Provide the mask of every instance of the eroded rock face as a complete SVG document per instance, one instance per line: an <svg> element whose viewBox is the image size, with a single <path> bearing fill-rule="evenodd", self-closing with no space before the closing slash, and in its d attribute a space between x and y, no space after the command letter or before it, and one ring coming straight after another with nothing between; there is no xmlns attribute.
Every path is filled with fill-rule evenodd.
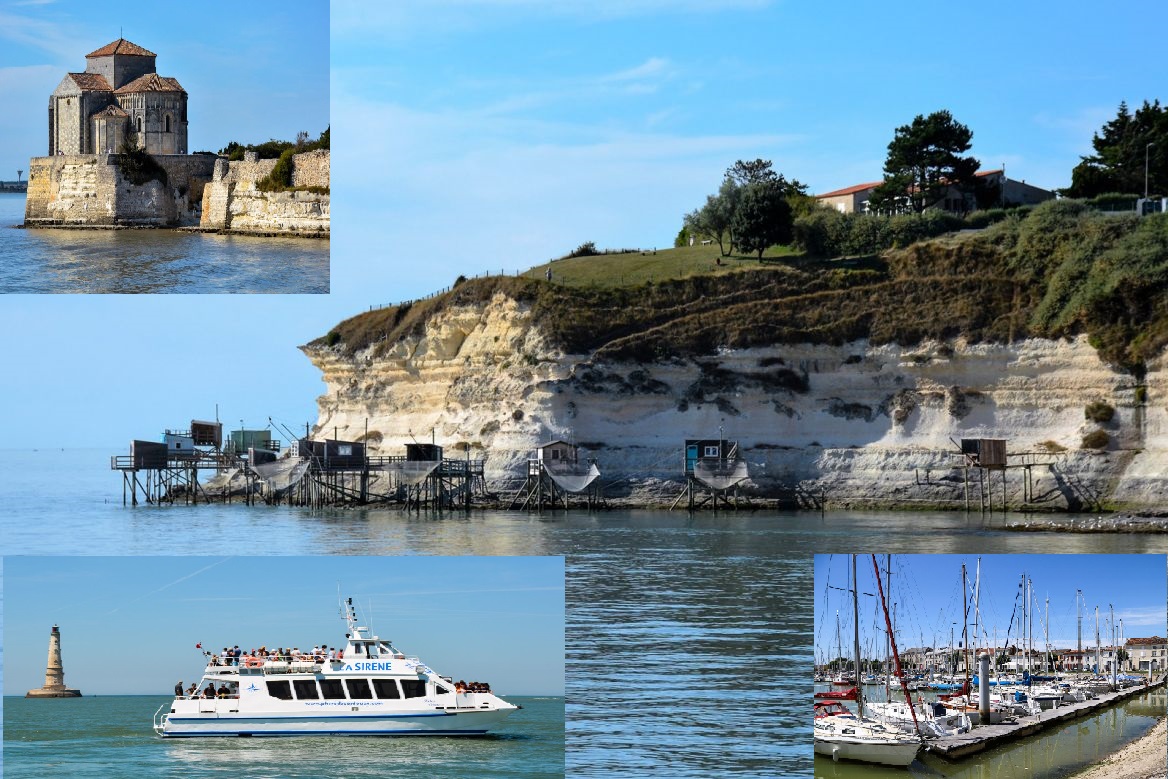
<svg viewBox="0 0 1168 779"><path fill-rule="evenodd" d="M738 441L751 467L751 488L759 494L848 505L962 505L965 478L953 454L960 438L1005 438L1011 455L1030 451L1033 503L1048 508L1092 508L1097 502L1151 510L1168 505L1168 414L1164 402L1165 372L1162 359L1151 365L1143 385L1103 364L1084 338L1060 341L1031 339L1010 344L929 343L908 347L853 342L839 346L802 344L732 351L647 365L591 361L588 355L560 354L532 324L527 309L501 294L488 305L447 310L429 321L423 336L400 342L378 357L375 348L351 357L326 347L305 347L305 353L322 372L329 391L319 399L319 429L356 439L368 429L381 435L380 453L399 454L407 441L430 439L486 460L487 477L501 487L523 477L525 459L536 444L558 438L574 441L597 457L611 493L649 502L672 499L681 488L683 440L724 436ZM1085 419L1084 408L1095 400L1115 407L1114 419L1102 424ZM1009 469L1005 485L1012 503L1022 500L1023 469ZM1110 437L1103 449L1082 450L1083 435L1101 429Z"/></svg>

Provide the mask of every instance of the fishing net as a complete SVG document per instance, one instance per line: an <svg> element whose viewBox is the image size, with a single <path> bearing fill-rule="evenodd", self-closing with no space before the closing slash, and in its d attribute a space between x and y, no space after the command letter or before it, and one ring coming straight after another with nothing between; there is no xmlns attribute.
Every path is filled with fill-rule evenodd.
<svg viewBox="0 0 1168 779"><path fill-rule="evenodd" d="M749 476L747 464L744 460L739 459L731 461L717 460L698 460L694 467L694 478L711 488L717 490L724 490L748 478Z"/></svg>
<svg viewBox="0 0 1168 779"><path fill-rule="evenodd" d="M389 463L381 466L381 470L395 477L397 485L408 486L415 486L420 484L435 470L441 465L441 461L402 461Z"/></svg>
<svg viewBox="0 0 1168 779"><path fill-rule="evenodd" d="M578 468L556 468L550 467L545 463L545 469L554 482L562 489L569 493L578 493L586 489L589 484L599 477L600 473L597 466L593 464L585 471Z"/></svg>
<svg viewBox="0 0 1168 779"><path fill-rule="evenodd" d="M310 468L310 460L287 459L269 463L261 464L253 466L253 471L263 480L266 490L270 493L278 494L287 490L299 483Z"/></svg>

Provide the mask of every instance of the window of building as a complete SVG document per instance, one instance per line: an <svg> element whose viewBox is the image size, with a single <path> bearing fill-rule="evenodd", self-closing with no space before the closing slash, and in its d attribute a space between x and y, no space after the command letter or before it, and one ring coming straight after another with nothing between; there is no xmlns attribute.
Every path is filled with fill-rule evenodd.
<svg viewBox="0 0 1168 779"><path fill-rule="evenodd" d="M292 696L289 682L286 679L281 681L267 681L266 686L269 695L280 700L291 700Z"/></svg>
<svg viewBox="0 0 1168 779"><path fill-rule="evenodd" d="M171 132L171 124L170 116L166 115L164 118L164 131L168 133Z"/></svg>
<svg viewBox="0 0 1168 779"><path fill-rule="evenodd" d="M315 680L294 680L293 684L297 700L311 700L318 699L319 697Z"/></svg>
<svg viewBox="0 0 1168 779"><path fill-rule="evenodd" d="M720 457L720 450L719 446L715 445L708 445L704 447L704 457Z"/></svg>
<svg viewBox="0 0 1168 779"><path fill-rule="evenodd" d="M346 682L350 699L356 699L365 700L372 699L372 692L368 681L364 679L348 679Z"/></svg>
<svg viewBox="0 0 1168 779"><path fill-rule="evenodd" d="M390 679L373 679L373 684L374 690L378 699L397 699L402 697L398 689L396 680Z"/></svg>
<svg viewBox="0 0 1168 779"><path fill-rule="evenodd" d="M136 128L139 133L142 131L142 119L140 116L136 118Z"/></svg>
<svg viewBox="0 0 1168 779"><path fill-rule="evenodd" d="M409 698L424 697L426 693L426 683L422 680L410 679L408 680L401 680L402 689L404 698Z"/></svg>
<svg viewBox="0 0 1168 779"><path fill-rule="evenodd" d="M337 679L322 679L319 683L321 692L324 699L332 700L345 698L345 692L341 680Z"/></svg>

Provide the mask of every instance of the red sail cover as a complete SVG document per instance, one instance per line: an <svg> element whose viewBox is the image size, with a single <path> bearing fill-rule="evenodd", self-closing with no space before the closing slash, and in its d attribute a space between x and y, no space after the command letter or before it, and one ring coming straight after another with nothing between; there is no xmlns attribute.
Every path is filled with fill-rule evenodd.
<svg viewBox="0 0 1168 779"><path fill-rule="evenodd" d="M857 688L853 687L844 691L836 691L820 692L814 693L814 698L819 699L842 700L856 700L857 692Z"/></svg>

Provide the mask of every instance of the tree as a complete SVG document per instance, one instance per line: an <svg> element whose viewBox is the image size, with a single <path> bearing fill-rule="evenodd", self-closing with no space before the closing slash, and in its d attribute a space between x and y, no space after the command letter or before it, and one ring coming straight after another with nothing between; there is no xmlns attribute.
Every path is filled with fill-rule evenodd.
<svg viewBox="0 0 1168 779"><path fill-rule="evenodd" d="M1146 162L1149 192L1168 192L1168 107L1161 107L1157 100L1150 104L1146 101L1132 115L1125 102L1121 102L1115 119L1108 122L1093 136L1092 145L1096 154L1080 158L1081 162L1072 170L1072 184L1064 193L1072 197L1087 198L1107 193L1143 193Z"/></svg>
<svg viewBox="0 0 1168 779"><path fill-rule="evenodd" d="M794 179L788 182L783 174L774 172L771 161L760 159L750 161L739 160L730 168L726 172L726 178L731 180L740 187L756 183L775 183L782 191L784 196L789 198L807 195L808 187Z"/></svg>
<svg viewBox="0 0 1168 779"><path fill-rule="evenodd" d="M755 252L760 260L764 251L772 245L791 242L793 219L791 208L778 181L761 181L745 185L732 220L732 228L735 242L742 251Z"/></svg>
<svg viewBox="0 0 1168 779"><path fill-rule="evenodd" d="M971 148L972 130L954 120L949 111L941 110L926 116L919 115L909 124L897 128L893 139L888 146L888 155L884 168L884 183L875 189L873 208L883 211L899 211L898 204L902 202L919 214L945 197L952 186L965 191L973 187L976 172L981 164L975 158L959 156Z"/></svg>
<svg viewBox="0 0 1168 779"><path fill-rule="evenodd" d="M707 202L703 207L688 214L684 220L684 226L695 235L707 236L717 242L722 256L726 256L728 252L724 244L724 238L731 229L731 223L738 198L737 186L726 186L731 181L726 178L718 194L707 196ZM733 239L731 234L730 252L733 247Z"/></svg>

